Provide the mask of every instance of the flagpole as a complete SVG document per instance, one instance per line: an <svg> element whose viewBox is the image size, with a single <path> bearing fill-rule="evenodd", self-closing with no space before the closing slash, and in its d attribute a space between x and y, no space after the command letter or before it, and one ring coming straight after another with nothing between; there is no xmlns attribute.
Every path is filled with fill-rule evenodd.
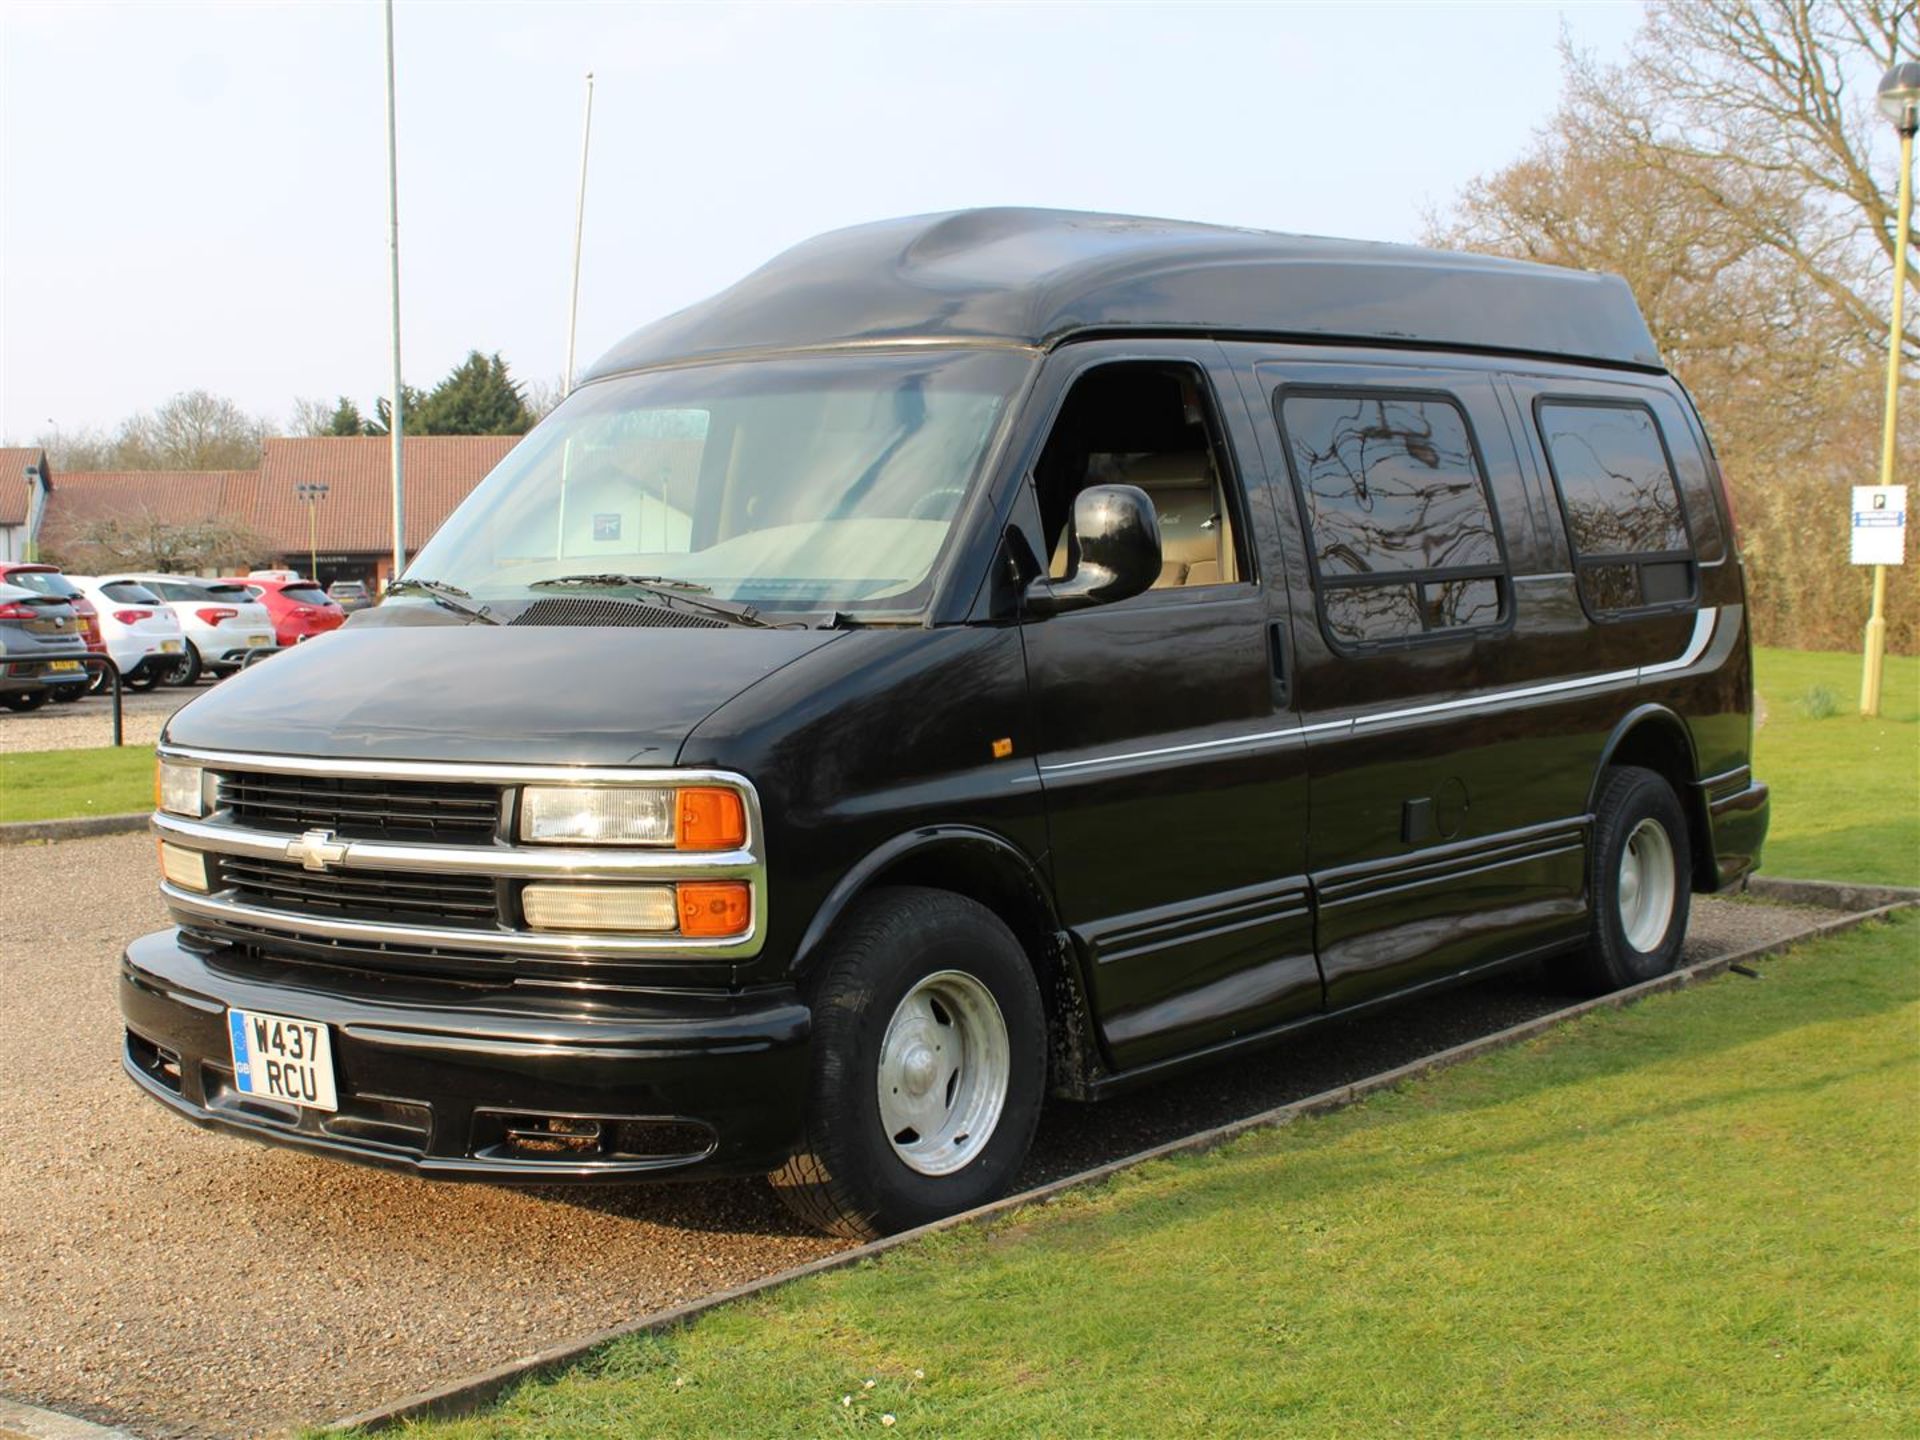
<svg viewBox="0 0 1920 1440"><path fill-rule="evenodd" d="M575 346L585 200L587 181L594 79L591 71L585 77L585 113L573 253L573 263L565 375L562 397L572 389L575 370Z"/></svg>
<svg viewBox="0 0 1920 1440"><path fill-rule="evenodd" d="M392 393L389 421L391 455L393 568L388 582L399 579L405 568L403 442L404 434L404 386L402 381L397 180L397 155L393 12L393 0L385 0L385 17L389 183L389 236L392 350Z"/></svg>

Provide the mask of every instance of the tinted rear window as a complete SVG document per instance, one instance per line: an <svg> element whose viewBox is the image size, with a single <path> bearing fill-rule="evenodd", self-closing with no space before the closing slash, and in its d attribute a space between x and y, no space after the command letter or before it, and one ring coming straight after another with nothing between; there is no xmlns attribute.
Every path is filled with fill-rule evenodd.
<svg viewBox="0 0 1920 1440"><path fill-rule="evenodd" d="M1335 393L1282 393L1279 412L1291 467L1306 515L1325 630L1337 644L1359 646L1498 624L1504 616L1505 562L1486 485L1464 413L1444 396L1370 392Z"/></svg>
<svg viewBox="0 0 1920 1440"><path fill-rule="evenodd" d="M1686 552L1688 540L1679 496L1653 416L1638 406L1542 403L1539 418L1576 552L1583 557L1635 555Z"/></svg>
<svg viewBox="0 0 1920 1440"><path fill-rule="evenodd" d="M13 571L3 578L5 583L46 595L69 599L82 593L64 574L56 572L36 571Z"/></svg>
<svg viewBox="0 0 1920 1440"><path fill-rule="evenodd" d="M1651 411L1635 403L1540 401L1535 409L1571 544L1581 595L1591 613L1611 613L1686 604L1693 594L1693 565L1685 513L1661 432Z"/></svg>
<svg viewBox="0 0 1920 1440"><path fill-rule="evenodd" d="M313 586L286 586L279 591L283 597L296 603L314 605L323 605L329 602L325 593Z"/></svg>
<svg viewBox="0 0 1920 1440"><path fill-rule="evenodd" d="M251 602L252 596L248 588L237 584L217 583L209 583L199 588L203 594L211 598L228 603L243 602Z"/></svg>
<svg viewBox="0 0 1920 1440"><path fill-rule="evenodd" d="M153 605L160 603L158 596L145 586L131 581L116 581L101 586L101 592L106 598L120 603Z"/></svg>

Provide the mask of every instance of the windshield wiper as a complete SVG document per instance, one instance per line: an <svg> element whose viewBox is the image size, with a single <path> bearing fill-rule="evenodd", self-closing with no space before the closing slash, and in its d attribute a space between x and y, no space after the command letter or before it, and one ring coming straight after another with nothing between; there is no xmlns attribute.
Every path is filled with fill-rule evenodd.
<svg viewBox="0 0 1920 1440"><path fill-rule="evenodd" d="M499 624L486 605L476 606L465 602L471 601L470 593L456 586L436 581L404 577L389 583L384 593L387 597L409 593L422 594L441 607L467 618L489 624Z"/></svg>
<svg viewBox="0 0 1920 1440"><path fill-rule="evenodd" d="M529 582L529 588L581 588L638 590L657 599L718 616L738 624L771 629L752 605L735 607L717 601L693 599L691 593L710 594L710 587L669 576L610 573L585 573L555 577Z"/></svg>

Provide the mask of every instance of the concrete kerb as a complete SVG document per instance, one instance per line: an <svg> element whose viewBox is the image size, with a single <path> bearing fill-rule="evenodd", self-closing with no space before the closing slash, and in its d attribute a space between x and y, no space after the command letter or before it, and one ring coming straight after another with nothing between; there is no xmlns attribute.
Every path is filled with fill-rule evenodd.
<svg viewBox="0 0 1920 1440"><path fill-rule="evenodd" d="M75 817L48 820L0 823L0 846L28 843L48 842L104 835L135 832L148 829L152 814L143 811L135 813Z"/></svg>
<svg viewBox="0 0 1920 1440"><path fill-rule="evenodd" d="M0 1440L138 1440L127 1431L102 1426L71 1416L0 1397Z"/></svg>
<svg viewBox="0 0 1920 1440"><path fill-rule="evenodd" d="M327 1431L379 1431L409 1420L453 1416L474 1411L523 1381L563 1369L610 1342L635 1335L675 1328L725 1305L784 1287L804 1278L852 1266L941 1231L1006 1215L1162 1157L1205 1152L1253 1131L1281 1127L1303 1117L1342 1109L1372 1094L1538 1036L1579 1017L1602 1010L1624 1008L1647 996L1689 987L1752 961L1859 927L1920 904L1920 891L1893 887L1858 887L1806 881L1754 882L1752 894L1826 908L1837 908L1816 896L1873 895L1872 907L1828 921L1783 940L1765 943L1678 969L1667 976L1562 1009L1363 1079L1249 1117L1153 1147L948 1218L872 1242L572 1340L430 1390L327 1424Z"/></svg>

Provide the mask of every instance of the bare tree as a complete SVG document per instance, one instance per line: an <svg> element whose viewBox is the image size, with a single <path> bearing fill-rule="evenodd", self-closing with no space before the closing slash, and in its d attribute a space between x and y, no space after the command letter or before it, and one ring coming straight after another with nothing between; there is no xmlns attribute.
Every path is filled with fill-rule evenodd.
<svg viewBox="0 0 1920 1440"><path fill-rule="evenodd" d="M1890 55L1913 55L1914 0L1656 0L1626 64L1608 68L1569 51L1563 106L1517 161L1472 183L1444 215L1429 218L1430 242L1621 274L1632 287L1666 360L1693 393L1711 428L1733 495L1753 594L1756 632L1765 642L1836 647L1857 642L1866 580L1846 559L1846 487L1871 476L1879 426L1894 220L1876 177L1891 189L1898 171L1875 164L1891 129L1868 115L1873 85ZM1920 585L1899 574L1891 596L1889 644L1909 651L1920 643ZM1920 444L1920 427L1908 416L1906 444Z"/></svg>
<svg viewBox="0 0 1920 1440"><path fill-rule="evenodd" d="M162 521L148 511L134 511L126 515L89 523L60 547L58 559L64 565L82 571L117 569L171 573L191 573L210 568L222 570L248 565L269 552L268 542L245 526L219 519L183 523Z"/></svg>
<svg viewBox="0 0 1920 1440"><path fill-rule="evenodd" d="M1714 209L1740 216L1751 244L1762 248L1826 297L1869 344L1885 345L1891 265L1896 239L1891 130L1873 109L1873 86L1891 63L1920 59L1920 15L1913 0L1655 0L1624 64L1606 67L1587 55L1569 55L1570 96L1600 138ZM1919 316L1902 337L1909 356L1920 356Z"/></svg>
<svg viewBox="0 0 1920 1440"><path fill-rule="evenodd" d="M123 424L119 437L115 468L197 470L247 469L257 467L268 424L243 412L234 402L201 389L179 393L150 413L136 416Z"/></svg>
<svg viewBox="0 0 1920 1440"><path fill-rule="evenodd" d="M326 401L309 397L296 397L291 416L290 432L296 435L306 437L328 436L334 433L332 428L335 406Z"/></svg>
<svg viewBox="0 0 1920 1440"><path fill-rule="evenodd" d="M46 452L55 477L62 473L106 470L112 468L117 442L113 436L103 430L85 428L71 431L58 429L42 432L33 442Z"/></svg>

